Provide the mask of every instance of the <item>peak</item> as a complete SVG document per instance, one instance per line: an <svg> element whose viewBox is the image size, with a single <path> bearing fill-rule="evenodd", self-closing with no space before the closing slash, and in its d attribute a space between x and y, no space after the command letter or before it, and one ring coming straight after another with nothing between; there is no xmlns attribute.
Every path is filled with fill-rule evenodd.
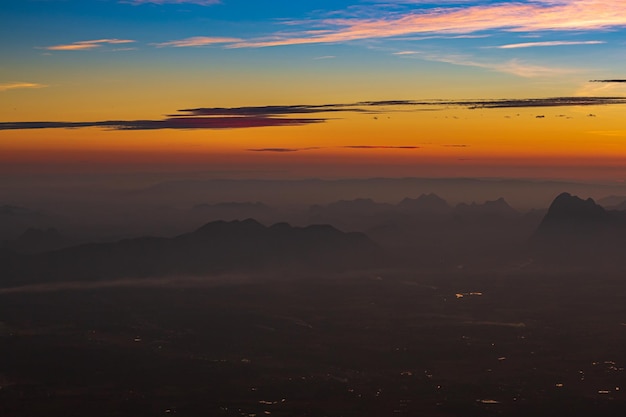
<svg viewBox="0 0 626 417"><path fill-rule="evenodd" d="M460 213L486 215L495 215L505 217L514 217L520 214L508 204L504 198L501 197L495 200L488 200L481 204L477 204L476 202L472 202L471 205L464 203L459 203L456 207L456 211Z"/></svg>
<svg viewBox="0 0 626 417"><path fill-rule="evenodd" d="M401 201L398 206L403 208L407 208L414 209L422 211L445 211L451 208L446 201L437 195L433 193L428 194L421 194L417 199L410 198L406 198Z"/></svg>
<svg viewBox="0 0 626 417"><path fill-rule="evenodd" d="M277 231L287 230L291 230L292 228L290 224L286 222L280 222L270 226L271 231L272 230Z"/></svg>
<svg viewBox="0 0 626 417"><path fill-rule="evenodd" d="M511 207L506 200L502 197L501 197L496 200L486 201L484 204L485 207L489 207L489 206L493 207L510 208L512 208Z"/></svg>
<svg viewBox="0 0 626 417"><path fill-rule="evenodd" d="M418 197L418 200L444 200L436 194L435 193L431 193L425 194L426 193L422 194Z"/></svg>
<svg viewBox="0 0 626 417"><path fill-rule="evenodd" d="M374 200L367 198L357 198L352 200L340 200L336 202L331 204L330 206L339 207L369 207L374 206L377 204Z"/></svg>
<svg viewBox="0 0 626 417"><path fill-rule="evenodd" d="M601 206L597 205L593 199L589 198L585 200L567 193L560 193L553 201L539 227L538 231L540 234L551 233L558 230L571 232L585 230L594 230L601 225L606 225L611 223L610 215Z"/></svg>
<svg viewBox="0 0 626 417"><path fill-rule="evenodd" d="M222 220L210 222L197 229L194 233L213 233L226 231L243 230L258 230L266 228L262 224L257 221L250 218L242 221L236 220L228 222Z"/></svg>
<svg viewBox="0 0 626 417"><path fill-rule="evenodd" d="M594 214L604 213L605 211L601 206L597 205L592 198L587 198L585 201L577 196L570 195L572 194L565 192L558 195L553 201L549 209L549 213L566 213L591 214L596 213Z"/></svg>
<svg viewBox="0 0 626 417"><path fill-rule="evenodd" d="M312 231L325 232L338 232L340 231L333 226L328 224L313 224L315 225L310 225L305 227L304 230Z"/></svg>

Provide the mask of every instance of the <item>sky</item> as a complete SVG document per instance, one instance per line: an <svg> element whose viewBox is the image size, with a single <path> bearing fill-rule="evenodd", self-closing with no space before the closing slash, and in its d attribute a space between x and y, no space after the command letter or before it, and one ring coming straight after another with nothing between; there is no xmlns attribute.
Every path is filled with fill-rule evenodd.
<svg viewBox="0 0 626 417"><path fill-rule="evenodd" d="M622 182L626 177L626 3L622 0L438 0L284 1L216 0L4 0L0 11L0 176L16 178L23 175L112 174L144 172L184 173L201 172L223 177L280 178L431 177L522 178Z"/></svg>

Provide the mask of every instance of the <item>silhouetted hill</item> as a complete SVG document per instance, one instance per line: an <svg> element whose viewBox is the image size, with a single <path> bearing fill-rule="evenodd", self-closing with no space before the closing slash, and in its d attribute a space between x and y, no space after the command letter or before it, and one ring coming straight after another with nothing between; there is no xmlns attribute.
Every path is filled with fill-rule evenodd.
<svg viewBox="0 0 626 417"><path fill-rule="evenodd" d="M456 214L471 215L489 216L506 217L504 218L518 217L520 214L507 203L504 198L500 198L492 201L486 201L482 204L478 204L474 203L470 204L461 203L456 206L454 210Z"/></svg>
<svg viewBox="0 0 626 417"><path fill-rule="evenodd" d="M538 256L545 259L563 262L573 265L577 265L585 263L598 264L598 262L610 262L606 266L610 266L614 263L623 263L623 251L626 247L626 218L622 212L606 210L590 198L585 200L567 193L562 193L554 199L531 241L532 246Z"/></svg>
<svg viewBox="0 0 626 417"><path fill-rule="evenodd" d="M68 238L60 233L57 229L53 228L41 229L29 228L14 241L8 242L7 246L17 252L24 253L39 253L63 248L71 245L72 241Z"/></svg>
<svg viewBox="0 0 626 417"><path fill-rule="evenodd" d="M114 243L87 244L30 256L16 266L12 261L12 272L5 275L5 281L20 282L38 282L56 280L79 280L182 275L200 275L213 272L236 271L245 271L296 266L319 269L340 269L358 266L371 266L381 259L379 248L362 233L344 233L330 226L293 227L285 223L267 227L251 219L241 221L226 222L222 221L211 222L190 233L171 238L146 237L119 241Z"/></svg>
<svg viewBox="0 0 626 417"><path fill-rule="evenodd" d="M44 228L49 227L54 223L53 219L46 215L30 209L13 205L0 205L0 239L13 240L19 237L19 235L29 228Z"/></svg>
<svg viewBox="0 0 626 417"><path fill-rule="evenodd" d="M351 200L341 200L329 204L325 206L317 205L310 206L310 210L312 214L336 215L371 215L383 211L389 210L393 208L392 204L378 203L371 199L359 198Z"/></svg>
<svg viewBox="0 0 626 417"><path fill-rule="evenodd" d="M595 234L606 229L618 220L599 205L591 198L585 200L567 193L562 193L554 199L541 223L537 231L537 235L542 236L564 234Z"/></svg>
<svg viewBox="0 0 626 417"><path fill-rule="evenodd" d="M451 211L451 206L443 199L433 193L428 194L421 194L417 199L407 198L403 199L398 205L398 209L409 211L416 213L426 213L430 214L447 213Z"/></svg>

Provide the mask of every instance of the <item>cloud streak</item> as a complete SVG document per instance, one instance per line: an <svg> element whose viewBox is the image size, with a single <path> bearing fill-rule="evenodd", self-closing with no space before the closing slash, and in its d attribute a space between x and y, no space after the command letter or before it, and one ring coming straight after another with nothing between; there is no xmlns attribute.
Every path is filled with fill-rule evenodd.
<svg viewBox="0 0 626 417"><path fill-rule="evenodd" d="M202 108L182 109L177 113L160 120L113 120L86 122L50 121L20 122L0 122L0 130L55 129L64 129L98 127L114 130L202 129L228 129L262 127L299 126L327 122L329 118L320 116L330 112L364 113L368 114L381 112L439 110L451 107L474 109L563 107L572 106L626 105L626 97L553 97L551 98L465 100L393 100L314 105L260 106L225 108ZM307 149L297 148L260 148L252 151L292 152ZM380 149L381 147L369 145L352 145L343 147L358 149ZM382 146L388 149L415 149L420 148L415 146ZM317 115L321 117L290 117L303 114Z"/></svg>
<svg viewBox="0 0 626 417"><path fill-rule="evenodd" d="M263 116L267 117L272 116L278 116L294 114L306 114L327 112L350 111L364 111L359 107L359 103L354 104L334 104L312 105L297 105L275 106L253 106L245 107L223 108L216 107L210 108L198 108L184 109L177 111L181 114L191 116Z"/></svg>
<svg viewBox="0 0 626 417"><path fill-rule="evenodd" d="M192 47L209 46L213 45L239 42L242 40L238 38L220 37L206 37L201 36L197 37L192 37L179 40L176 40L160 43L153 44L156 46L159 47Z"/></svg>
<svg viewBox="0 0 626 417"><path fill-rule="evenodd" d="M276 147L272 148L253 148L247 149L247 151L254 152L261 152L282 153L289 153L303 151L323 149L323 147L313 147L295 148L291 148Z"/></svg>
<svg viewBox="0 0 626 417"><path fill-rule="evenodd" d="M26 89L41 88L48 87L45 85L36 83L24 82L14 82L12 83L6 83L0 84L0 92L17 89Z"/></svg>
<svg viewBox="0 0 626 417"><path fill-rule="evenodd" d="M340 148L353 149L361 149L365 150L380 149L419 149L422 147L418 146L401 146L381 145L348 145L344 146L340 146Z"/></svg>
<svg viewBox="0 0 626 417"><path fill-rule="evenodd" d="M334 148L365 150L390 149L403 150L408 150L421 149L421 146L405 145L394 146L392 145L344 145L342 146L312 147L294 148L285 148L281 147L275 148L255 148L247 149L247 151L256 152L290 153L295 152L314 150Z"/></svg>
<svg viewBox="0 0 626 417"><path fill-rule="evenodd" d="M135 42L134 40L118 39L98 39L94 40L80 41L68 44L64 44L56 45L45 47L43 49L54 51L71 51L90 50L98 48L106 44L113 45L133 43Z"/></svg>
<svg viewBox="0 0 626 417"><path fill-rule="evenodd" d="M113 130L146 130L179 129L185 130L198 129L228 129L262 127L283 126L296 126L323 122L325 119L309 119L260 117L178 117L161 120L130 120L82 122L10 122L0 123L0 130L48 129L56 129L63 128L67 129L97 127L107 128Z"/></svg>
<svg viewBox="0 0 626 417"><path fill-rule="evenodd" d="M336 43L367 39L388 38L419 34L459 34L464 35L493 30L515 32L562 31L602 30L626 26L626 3L621 0L536 0L534 1L504 2L457 7L418 8L402 13L380 13L379 17L359 18L328 18L314 22L318 30L275 34L270 37L253 39L230 45L230 47L264 47L321 43Z"/></svg>
<svg viewBox="0 0 626 417"><path fill-rule="evenodd" d="M626 79L601 79L597 80L590 80L590 82L597 83L626 83Z"/></svg>
<svg viewBox="0 0 626 417"><path fill-rule="evenodd" d="M520 43L501 45L495 48L502 49L515 49L519 48L542 47L560 46L581 45L589 45L604 44L604 41L593 40L591 41L554 41L532 42Z"/></svg>

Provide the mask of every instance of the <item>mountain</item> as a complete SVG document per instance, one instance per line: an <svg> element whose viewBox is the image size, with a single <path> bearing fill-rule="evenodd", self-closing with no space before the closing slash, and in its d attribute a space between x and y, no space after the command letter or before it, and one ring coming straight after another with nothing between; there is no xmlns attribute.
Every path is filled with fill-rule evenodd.
<svg viewBox="0 0 626 417"><path fill-rule="evenodd" d="M531 244L540 257L562 261L572 264L578 264L588 262L608 261L609 265L617 262L623 264L623 252L626 248L626 217L623 212L606 210L590 198L585 200L567 193L561 193L553 201L531 240Z"/></svg>
<svg viewBox="0 0 626 417"><path fill-rule="evenodd" d="M17 252L24 253L39 253L63 248L71 245L71 240L60 233L57 229L53 228L41 229L29 228L15 240L8 242L7 247Z"/></svg>
<svg viewBox="0 0 626 417"><path fill-rule="evenodd" d="M232 218L233 221L237 219L241 220L252 217L256 218L260 215L264 215L271 212L272 208L260 202L222 202L224 203L208 204L198 204L194 206L192 210L206 216L212 217L216 217L223 220Z"/></svg>
<svg viewBox="0 0 626 417"><path fill-rule="evenodd" d="M392 205L383 203L378 203L371 199L359 198L351 200L340 200L329 204L325 206L317 205L310 206L310 212L314 215L318 214L329 215L371 215L388 210L394 209Z"/></svg>
<svg viewBox="0 0 626 417"><path fill-rule="evenodd" d="M511 218L518 217L520 214L507 203L503 197L492 201L486 201L482 204L471 203L473 204L459 203L454 210L456 214L469 215L491 216L507 218Z"/></svg>
<svg viewBox="0 0 626 417"><path fill-rule="evenodd" d="M319 225L300 228L281 223L267 227L251 219L241 221L218 221L209 223L192 232L171 238L151 237L128 239L112 243L91 243L29 256L19 263L5 261L5 266L10 263L12 271L5 271L5 283L82 280L149 277L183 275L200 275L210 273L232 271L249 271L296 266L318 269L342 269L357 266L369 266L381 259L379 248L362 233L344 233L331 226Z"/></svg>
<svg viewBox="0 0 626 417"><path fill-rule="evenodd" d="M55 223L55 219L53 219L49 216L37 211L18 206L5 204L0 206L0 240L13 240L19 237L19 235L29 228L44 228L49 227Z"/></svg>
<svg viewBox="0 0 626 417"><path fill-rule="evenodd" d="M596 234L616 224L617 219L591 198L585 200L567 193L562 193L555 198L551 204L537 231L538 236L544 236L564 234L574 234L579 237L582 234Z"/></svg>
<svg viewBox="0 0 626 417"><path fill-rule="evenodd" d="M409 211L414 213L433 214L449 213L452 209L446 201L433 193L428 194L421 194L417 199L407 198L403 199L397 206L400 210Z"/></svg>

